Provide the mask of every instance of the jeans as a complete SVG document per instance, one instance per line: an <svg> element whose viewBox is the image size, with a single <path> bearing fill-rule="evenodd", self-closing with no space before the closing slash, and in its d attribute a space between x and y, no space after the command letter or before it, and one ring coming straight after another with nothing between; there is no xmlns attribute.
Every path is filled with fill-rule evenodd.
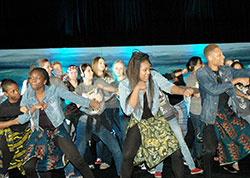
<svg viewBox="0 0 250 178"><path fill-rule="evenodd" d="M178 103L175 105L174 106L175 110L176 108L178 112L178 117L179 117L178 121L179 123L179 127L180 127L182 132L184 136L187 134L188 117L187 108L185 101L183 100L182 102Z"/></svg>
<svg viewBox="0 0 250 178"><path fill-rule="evenodd" d="M127 116L121 111L120 119L121 131L121 144L122 150L124 145L124 144L126 136L126 132L127 128L130 118L131 117Z"/></svg>
<svg viewBox="0 0 250 178"><path fill-rule="evenodd" d="M202 148L202 144L197 137L197 135L200 130L201 123L200 119L200 115L197 115L190 113L190 118L192 122L195 134L195 138L193 147L194 147L195 156L196 158L200 158L201 156Z"/></svg>
<svg viewBox="0 0 250 178"><path fill-rule="evenodd" d="M163 170L163 164L164 166L163 162L163 161L159 163L155 168L155 172L162 172Z"/></svg>
<svg viewBox="0 0 250 178"><path fill-rule="evenodd" d="M98 131L97 133L94 125L93 123L93 134L97 135L101 140L108 148L110 152L111 152L114 159L118 176L120 175L122 160L122 153L118 143L114 135L112 134L105 128L101 125L99 133ZM87 141L86 136L87 138L86 121L87 120L84 120L80 119L78 123L77 129L76 142L75 144L79 151L82 157L83 157L85 152ZM65 174L67 175L75 171L74 166L69 163L65 169Z"/></svg>
<svg viewBox="0 0 250 178"><path fill-rule="evenodd" d="M250 124L250 115L248 115L241 118L245 120Z"/></svg>
<svg viewBox="0 0 250 178"><path fill-rule="evenodd" d="M187 163L190 170L196 169L195 168L195 164L192 157L190 152L187 146L185 141L184 140L181 129L178 122L176 118L174 118L169 121L168 122L178 141L180 146L181 152L184 158Z"/></svg>
<svg viewBox="0 0 250 178"><path fill-rule="evenodd" d="M180 146L181 152L184 158L187 163L190 170L196 169L195 168L195 164L192 157L190 152L184 140L181 129L178 122L176 118L174 118L168 121L168 122L178 141ZM163 168L163 162L162 162L158 164L155 169L156 172L162 172Z"/></svg>
<svg viewBox="0 0 250 178"><path fill-rule="evenodd" d="M96 143L96 155L98 159L99 157L102 161L102 163L106 163L110 165L111 165L112 159L112 155L106 145L100 140L100 141Z"/></svg>

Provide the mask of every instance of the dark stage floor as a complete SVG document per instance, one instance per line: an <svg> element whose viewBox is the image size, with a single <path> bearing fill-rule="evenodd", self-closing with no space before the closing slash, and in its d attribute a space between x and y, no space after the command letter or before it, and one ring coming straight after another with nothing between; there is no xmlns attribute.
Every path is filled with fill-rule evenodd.
<svg viewBox="0 0 250 178"><path fill-rule="evenodd" d="M214 162L213 173L213 178L250 178L250 155L247 155L249 156L245 158L239 162L240 170L237 174L233 174L226 172L223 168L218 165L218 162ZM105 170L100 170L97 168L93 170L93 172L95 176L95 178L119 178L116 174L115 168L116 167L112 166L111 167ZM154 178L154 175L149 174L147 171L143 171L139 169L141 168L136 167L133 176L133 178ZM173 176L171 172L170 164L170 160L167 159L164 164L164 167L163 178L172 178ZM188 167L185 167L185 177L183 178L203 178L202 174L198 175L191 175L190 176ZM53 178L65 178L63 170L59 170L54 172L53 173ZM24 178L24 176L20 176L17 170L13 170L11 171L10 172L10 178Z"/></svg>

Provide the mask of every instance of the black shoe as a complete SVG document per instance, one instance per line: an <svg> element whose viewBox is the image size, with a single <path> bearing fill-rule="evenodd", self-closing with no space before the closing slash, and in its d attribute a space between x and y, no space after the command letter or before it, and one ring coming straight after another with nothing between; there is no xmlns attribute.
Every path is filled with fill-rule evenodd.
<svg viewBox="0 0 250 178"><path fill-rule="evenodd" d="M223 166L224 170L225 170L230 173L235 174L238 172L238 171L233 168L231 164L229 165Z"/></svg>

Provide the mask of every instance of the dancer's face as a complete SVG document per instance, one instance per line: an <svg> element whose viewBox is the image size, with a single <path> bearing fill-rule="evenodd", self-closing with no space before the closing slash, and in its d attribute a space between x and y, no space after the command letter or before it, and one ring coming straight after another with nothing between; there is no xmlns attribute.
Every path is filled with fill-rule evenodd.
<svg viewBox="0 0 250 178"><path fill-rule="evenodd" d="M87 66L84 72L84 78L88 80L92 80L93 78L93 72L91 68L92 67Z"/></svg>
<svg viewBox="0 0 250 178"><path fill-rule="evenodd" d="M45 62L43 67L41 68L43 68L48 72L49 76L51 76L52 68L50 62Z"/></svg>
<svg viewBox="0 0 250 178"><path fill-rule="evenodd" d="M72 69L69 74L69 78L73 80L77 79L78 75L78 70L76 69Z"/></svg>
<svg viewBox="0 0 250 178"><path fill-rule="evenodd" d="M98 61L98 67L97 65L98 70L104 72L105 68L105 62L103 58L100 58Z"/></svg>
<svg viewBox="0 0 250 178"><path fill-rule="evenodd" d="M145 61L141 63L140 66L140 70L139 77L141 81L146 82L148 81L150 75L150 71L151 65L148 61Z"/></svg>
<svg viewBox="0 0 250 178"><path fill-rule="evenodd" d="M21 93L19 88L17 84L13 83L11 84L7 87L7 91L4 92L4 93L8 98L10 102L11 103L15 103L19 101L20 97L20 93Z"/></svg>
<svg viewBox="0 0 250 178"><path fill-rule="evenodd" d="M37 71L36 70L34 71L30 74L29 81L31 85L31 88L36 91L37 90L38 90L44 87L44 86L46 82L44 75L41 73L43 72Z"/></svg>
<svg viewBox="0 0 250 178"><path fill-rule="evenodd" d="M54 74L57 76L62 76L63 71L61 65L59 64L55 64L53 67Z"/></svg>
<svg viewBox="0 0 250 178"><path fill-rule="evenodd" d="M210 57L210 63L211 61L212 65L217 66L217 67L222 66L224 65L224 61L225 57L223 54L222 50L220 48L216 48L211 52Z"/></svg>
<svg viewBox="0 0 250 178"><path fill-rule="evenodd" d="M118 77L122 77L124 74L124 69L125 69L123 64L119 62L115 64L114 65L113 69L116 76Z"/></svg>
<svg viewBox="0 0 250 178"><path fill-rule="evenodd" d="M239 64L235 64L234 67L234 69L242 69L241 65Z"/></svg>

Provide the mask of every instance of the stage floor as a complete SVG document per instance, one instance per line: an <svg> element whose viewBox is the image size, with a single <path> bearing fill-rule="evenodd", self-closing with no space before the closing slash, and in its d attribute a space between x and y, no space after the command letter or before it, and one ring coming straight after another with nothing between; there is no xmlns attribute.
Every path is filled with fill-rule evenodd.
<svg viewBox="0 0 250 178"><path fill-rule="evenodd" d="M245 158L239 162L240 170L237 174L233 174L226 172L223 168L218 165L218 162L214 162L213 173L213 178L250 178L250 155L247 155L249 156ZM113 165L109 168L105 170L99 170L98 167L95 169L93 171L95 178L120 178L116 175L116 171L114 165L112 164ZM133 176L133 178L154 178L154 175L149 174L147 171L143 171L138 167L136 167ZM170 164L170 160L168 159L167 158L164 165L163 178L173 178L173 176L171 172ZM190 172L187 166L185 166L185 177L183 178L203 178L203 174L195 175L190 175ZM14 170L10 171L10 178L25 178L25 176L21 176L18 172L17 170ZM60 170L53 172L53 178L64 178L64 172L63 170Z"/></svg>

